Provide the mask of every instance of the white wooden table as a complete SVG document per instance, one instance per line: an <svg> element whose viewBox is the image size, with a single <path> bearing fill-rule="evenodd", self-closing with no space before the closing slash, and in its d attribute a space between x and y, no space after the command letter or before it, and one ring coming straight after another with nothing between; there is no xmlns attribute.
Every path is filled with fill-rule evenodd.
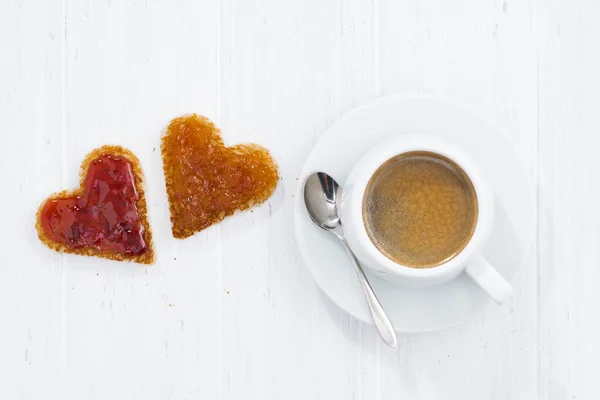
<svg viewBox="0 0 600 400"><path fill-rule="evenodd" d="M600 365L600 170L596 161L600 147L600 46L600 3L596 0L453 0L260 0L170 1L148 0L0 0L0 171L2 228L0 232L0 399L142 400L165 399L285 399L509 399L592 400L600 398L598 375ZM361 324L337 308L320 292L299 259L290 224L297 175L311 147L337 118L363 102L395 92L431 92L452 96L501 121L527 165L536 186L539 221L535 248L508 304L491 308L458 329L401 337L398 351L384 347L371 326ZM107 143L122 144L136 153L143 163L158 260L153 267L60 255L45 248L36 237L33 217L40 202L50 193L78 185L78 165L91 149ZM233 217L182 242L172 238L159 149L160 133L173 116L191 112L203 113L221 126L226 143L255 141L270 148L280 164L283 181L267 205Z"/></svg>

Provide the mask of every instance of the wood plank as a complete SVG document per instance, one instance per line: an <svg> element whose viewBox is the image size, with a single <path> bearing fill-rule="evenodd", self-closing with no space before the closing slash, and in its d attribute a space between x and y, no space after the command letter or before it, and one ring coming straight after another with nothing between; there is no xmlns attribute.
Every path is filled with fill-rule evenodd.
<svg viewBox="0 0 600 400"><path fill-rule="evenodd" d="M157 263L151 267L78 257L69 258L66 277L68 399L202 399L217 398L219 352L218 339L219 313L219 272L218 233L210 232L182 241L172 239L160 151L160 134L172 118L183 113L200 112L212 115L217 111L216 61L217 47L218 3L143 1L121 1L85 2L69 0L67 4L67 102L69 109L67 125L68 145L67 161L69 184L76 185L78 164L90 150L107 143L121 144L135 152L141 161L146 176L150 218L157 250Z"/></svg>
<svg viewBox="0 0 600 400"><path fill-rule="evenodd" d="M42 201L53 192L60 190L62 179L62 127L63 17L60 1L35 2L31 1L0 2L0 63L2 71L0 75L0 183L2 190L3 228L0 232L2 278L0 282L0 313L3 319L0 346L0 398L15 399L60 398L64 395L63 340L63 318L62 287L63 258L47 248L38 240L35 228L35 214Z"/></svg>
<svg viewBox="0 0 600 400"><path fill-rule="evenodd" d="M600 12L600 3L593 1L576 1L565 3L553 1L544 3L544 11L538 18L540 37L540 128L539 165L540 187L540 296L541 399L594 399L600 396L596 381L596 373L600 368L600 302L596 283L600 281L600 225L599 198L600 169L595 166L596 153L600 146L600 115L597 110L597 96L600 89L600 55L597 42L599 28L597 23Z"/></svg>
<svg viewBox="0 0 600 400"><path fill-rule="evenodd" d="M437 93L453 97L501 122L535 180L537 156L537 73L536 45L533 28L531 2L490 2L454 1L401 2L381 0L378 12L380 49L379 54L380 87L382 93L411 92ZM381 371L381 398L417 397L421 399L459 398L472 399L532 399L537 397L537 302L536 260L534 255L528 260L522 275L515 283L516 294L508 304L488 308L475 318L462 326L442 332L402 337L399 352L382 350Z"/></svg>
<svg viewBox="0 0 600 400"><path fill-rule="evenodd" d="M331 304L318 289L301 261L295 246L292 227L294 196L298 175L305 159L315 142L333 122L356 106L375 97L373 18L373 9L371 3L338 1L307 1L297 2L224 0L223 14L222 111L219 120L227 143L256 142L268 147L279 162L282 179L273 197L260 208L231 217L222 223L223 288L224 292L222 339L222 399L254 398L259 399L375 398L376 362L378 338L372 326L364 326Z"/></svg>

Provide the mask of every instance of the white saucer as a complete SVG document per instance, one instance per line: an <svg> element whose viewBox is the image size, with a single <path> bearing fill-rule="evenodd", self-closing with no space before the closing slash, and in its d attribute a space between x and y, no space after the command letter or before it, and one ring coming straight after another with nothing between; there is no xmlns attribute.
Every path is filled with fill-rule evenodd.
<svg viewBox="0 0 600 400"><path fill-rule="evenodd" d="M496 202L496 217L492 234L483 254L504 278L512 282L524 264L532 244L535 221L535 204L532 189L525 169L509 141L488 122L464 108L439 98L419 95L396 95L383 98L359 107L340 119L322 136L309 155L302 171L295 198L295 232L298 245L304 261L318 285L339 307L365 323L372 323L357 277L341 245L333 235L319 228L311 222L303 202L302 183L308 174L319 171L329 173L342 187L351 168L369 148L382 141L397 135L417 132L436 136L454 144L470 154L477 162L493 190ZM465 275L442 285L423 289L408 289L378 278L367 271L372 285L398 332L420 332L437 330L461 324L492 300Z"/></svg>

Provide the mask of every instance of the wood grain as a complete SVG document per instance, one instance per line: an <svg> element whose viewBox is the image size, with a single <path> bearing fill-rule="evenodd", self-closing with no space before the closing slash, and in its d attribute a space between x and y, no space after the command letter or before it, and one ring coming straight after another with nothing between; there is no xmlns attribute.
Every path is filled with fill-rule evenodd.
<svg viewBox="0 0 600 400"><path fill-rule="evenodd" d="M0 314L3 320L0 336L0 397L10 399L64 398L66 384L64 372L65 344L64 339L64 257L47 249L38 239L35 227L35 216L38 204L46 197L64 184L62 173L64 138L63 104L62 99L63 87L64 19L61 4L29 2L0 2L0 179L2 190L3 228L0 232L0 264L2 271L0 282Z"/></svg>
<svg viewBox="0 0 600 400"><path fill-rule="evenodd" d="M67 399L155 399L215 398L217 394L219 353L218 340L220 308L218 232L207 232L184 241L172 239L160 151L160 134L173 117L181 113L200 111L212 116L218 110L216 53L218 4L147 2L139 1L85 2L68 0L66 8L66 102L68 106L67 131L67 174L75 180L76 159L98 144L118 142L135 152L140 159L146 178L150 222L153 227L157 258L152 268L138 268L90 259L68 258L66 272L66 351Z"/></svg>
<svg viewBox="0 0 600 400"><path fill-rule="evenodd" d="M557 1L395 0L218 0L165 2L157 0L8 0L0 2L0 183L4 189L0 204L7 210L1 235L0 313L4 320L0 337L0 399L130 400L197 399L508 399L593 400L600 396L594 380L600 358L599 279L599 173L593 161L599 145L600 114L594 110L600 85L597 42L600 4L593 0ZM383 347L373 328L356 321L325 299L300 261L291 231L293 192L305 157L323 132L342 115L363 102L395 92L428 92L452 96L500 122L527 166L539 197L536 247L516 285L516 296L504 306L489 308L463 326L441 332L401 337L398 351ZM34 225L37 206L48 194L77 185L79 163L90 150L105 144L120 144L138 155L146 176L149 217L156 245L157 263L149 268L52 253L37 240ZM182 242L172 238L159 148L161 132L174 116L195 112L207 116L221 128L226 145L252 141L266 146L279 162L282 181L270 201L252 212L240 213Z"/></svg>
<svg viewBox="0 0 600 400"><path fill-rule="evenodd" d="M441 1L411 2L382 1L380 7L380 76L383 94L399 92L425 92L440 93L455 97L477 109L499 123L514 144L535 179L537 156L537 53L529 3L476 2L466 1L445 2ZM536 321L537 317L535 260L531 257L517 285L515 298L503 306L490 308L463 326L443 332L405 337L399 352L385 351L382 355L382 398L400 397L430 399L533 399L537 392L538 347L531 344L537 341Z"/></svg>
<svg viewBox="0 0 600 400"><path fill-rule="evenodd" d="M597 73L600 67L600 56L595 40L598 29L596 22L600 11L600 3L590 1L579 1L568 4L552 1L540 16L539 32L540 40L539 172L540 280L540 397L551 399L592 399L600 396L600 389L596 386L595 373L600 367L600 302L595 283L600 281L600 248L597 244L600 238L600 211L598 207L600 195L597 184L600 180L600 171L595 164L596 153L600 146L600 138L597 133L600 123L600 115L596 109L600 80Z"/></svg>
<svg viewBox="0 0 600 400"><path fill-rule="evenodd" d="M299 260L292 233L292 207L297 178L305 157L324 130L343 114L364 101L374 98L372 38L372 8L358 3L309 1L297 2L264 1L259 3L232 0L223 2L222 112L220 125L226 145L245 141L264 144L279 162L282 180L274 195L265 206L229 219L222 224L222 255L223 287L227 294L223 305L222 374L227 377L222 386L222 399L237 399L251 396L258 399L280 399L351 398L362 393L370 397L375 391L375 359L371 353L375 351L376 335L371 327L365 327L325 301Z"/></svg>

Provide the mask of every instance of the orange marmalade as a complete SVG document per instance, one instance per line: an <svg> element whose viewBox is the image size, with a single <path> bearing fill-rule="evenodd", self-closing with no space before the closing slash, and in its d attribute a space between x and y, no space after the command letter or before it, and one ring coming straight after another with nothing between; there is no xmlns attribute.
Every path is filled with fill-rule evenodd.
<svg viewBox="0 0 600 400"><path fill-rule="evenodd" d="M170 207L173 237L185 238L214 224L233 214L237 210L244 210L264 202L273 194L279 179L278 168L270 153L264 148L255 144L243 144L225 148L219 129L205 117L194 115L178 117L171 122L162 139L161 148L168 196Z"/></svg>

